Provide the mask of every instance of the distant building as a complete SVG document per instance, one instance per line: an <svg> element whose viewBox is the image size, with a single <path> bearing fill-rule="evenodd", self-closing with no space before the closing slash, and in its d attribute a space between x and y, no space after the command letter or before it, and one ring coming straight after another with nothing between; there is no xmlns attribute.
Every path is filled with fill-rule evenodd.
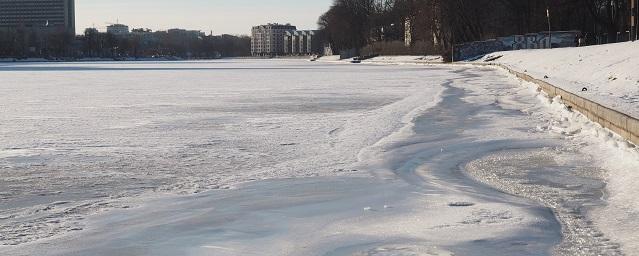
<svg viewBox="0 0 639 256"><path fill-rule="evenodd" d="M86 34L84 35L91 34L99 34L99 32L97 28L86 28L84 33Z"/></svg>
<svg viewBox="0 0 639 256"><path fill-rule="evenodd" d="M256 26L252 28L251 53L254 56L274 56L286 54L285 49L284 40L286 32L296 30L296 27L289 24L284 25L275 23L276 24L271 24Z"/></svg>
<svg viewBox="0 0 639 256"><path fill-rule="evenodd" d="M131 35L134 40L138 40L141 46L146 47L160 42L160 40L156 33L149 29L134 29L131 31Z"/></svg>
<svg viewBox="0 0 639 256"><path fill-rule="evenodd" d="M321 39L319 35L319 31L313 30L291 30L285 32L283 41L284 47L284 55L304 55L321 54L323 51L323 44Z"/></svg>
<svg viewBox="0 0 639 256"><path fill-rule="evenodd" d="M205 36L204 32L202 32L199 30L194 30L176 29L170 29L166 32L170 35L174 35L178 36L182 38L195 39L201 38L201 37Z"/></svg>
<svg viewBox="0 0 639 256"><path fill-rule="evenodd" d="M0 0L0 29L13 29L21 27L34 28L62 28L69 32L75 33L75 11L74 0Z"/></svg>
<svg viewBox="0 0 639 256"><path fill-rule="evenodd" d="M129 35L130 31L129 30L129 26L122 24L113 24L108 26L107 27L107 33L110 34L118 36L124 36Z"/></svg>

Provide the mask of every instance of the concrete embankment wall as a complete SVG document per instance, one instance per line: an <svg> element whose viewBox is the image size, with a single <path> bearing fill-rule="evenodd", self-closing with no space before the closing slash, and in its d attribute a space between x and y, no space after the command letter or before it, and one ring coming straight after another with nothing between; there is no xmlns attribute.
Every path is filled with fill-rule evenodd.
<svg viewBox="0 0 639 256"><path fill-rule="evenodd" d="M635 144L639 146L639 120L621 112L609 108L587 99L564 90L542 80L537 79L527 74L519 72L501 64L491 64L507 70L514 75L523 80L537 84L545 92L551 97L560 96L565 104L574 110L581 113L591 120L614 132Z"/></svg>

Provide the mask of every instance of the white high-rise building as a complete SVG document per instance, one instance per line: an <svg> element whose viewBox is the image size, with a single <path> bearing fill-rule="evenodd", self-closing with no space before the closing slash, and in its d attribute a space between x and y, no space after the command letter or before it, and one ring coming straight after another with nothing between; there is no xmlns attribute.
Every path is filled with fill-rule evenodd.
<svg viewBox="0 0 639 256"><path fill-rule="evenodd" d="M285 50L284 39L287 31L292 31L296 30L296 27L289 24L284 25L275 23L276 24L271 24L256 26L252 28L251 49L252 56L274 56L286 54Z"/></svg>

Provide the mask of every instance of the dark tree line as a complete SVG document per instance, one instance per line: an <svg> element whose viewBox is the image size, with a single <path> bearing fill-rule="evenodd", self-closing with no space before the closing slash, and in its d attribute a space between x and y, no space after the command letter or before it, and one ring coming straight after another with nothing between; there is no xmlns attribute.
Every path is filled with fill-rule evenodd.
<svg viewBox="0 0 639 256"><path fill-rule="evenodd" d="M157 57L208 58L250 56L250 37L244 36L222 35L218 36L208 35L182 30L153 32L147 29L134 29L129 35L115 35L108 33L101 33L94 29L87 29L84 34L76 36L71 33L60 31L48 31L24 28L7 30L0 30L0 58L25 58L29 57L48 58L134 58Z"/></svg>
<svg viewBox="0 0 639 256"><path fill-rule="evenodd" d="M168 56L186 58L209 58L250 56L250 38L245 36L219 35L221 36L206 35L202 33L187 32L183 30L171 31L161 31L153 32L147 29L134 29L131 34L124 36L120 36L107 33L99 33L93 29L87 29L84 35L78 37L82 44L82 48L81 53L83 57L147 57Z"/></svg>
<svg viewBox="0 0 639 256"><path fill-rule="evenodd" d="M404 40L405 22L409 19L413 42L420 42L427 45L431 52L443 52L450 48L450 44L490 39L501 36L539 32L548 30L547 10L551 11L550 30L579 30L592 36L601 36L607 42L615 42L620 38L619 33L625 33L628 29L630 21L630 0L335 0L330 9L317 21L326 34L330 43L338 50L360 48L373 43L383 41Z"/></svg>
<svg viewBox="0 0 639 256"><path fill-rule="evenodd" d="M67 56L72 54L72 50L71 45L73 45L74 37L71 33L64 32L63 30L57 31L50 31L47 33L42 33L41 31L29 29L16 29L12 30L4 29L0 31L0 58L7 57L23 57L60 56Z"/></svg>

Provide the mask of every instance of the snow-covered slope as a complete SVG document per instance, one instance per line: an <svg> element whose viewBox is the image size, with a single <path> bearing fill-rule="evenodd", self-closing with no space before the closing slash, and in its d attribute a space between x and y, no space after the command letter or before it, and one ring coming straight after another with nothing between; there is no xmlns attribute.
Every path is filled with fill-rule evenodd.
<svg viewBox="0 0 639 256"><path fill-rule="evenodd" d="M503 64L522 72L525 72L539 79L544 79L554 85L601 104L635 117L639 117L639 65L639 42L622 43L575 48L567 48L544 50L525 50L493 53L476 62L485 62L489 59L500 57L492 62Z"/></svg>

